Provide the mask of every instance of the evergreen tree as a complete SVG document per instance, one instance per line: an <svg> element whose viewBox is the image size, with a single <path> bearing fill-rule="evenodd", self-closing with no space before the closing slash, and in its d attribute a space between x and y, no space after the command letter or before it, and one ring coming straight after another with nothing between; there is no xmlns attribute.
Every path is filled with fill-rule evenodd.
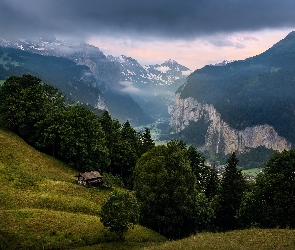
<svg viewBox="0 0 295 250"><path fill-rule="evenodd" d="M133 148L137 156L140 156L140 148L139 150L140 144L140 139L138 133L134 130L136 129L132 128L128 120L124 123L123 123L121 128L120 135L121 140L129 142L129 143Z"/></svg>
<svg viewBox="0 0 295 250"><path fill-rule="evenodd" d="M196 181L197 187L200 192L204 192L206 190L208 179L209 181L210 169L209 167L205 165L205 158L199 153L195 147L191 146L187 149L188 160L189 158L190 162L190 165L192 169L192 170L196 177Z"/></svg>
<svg viewBox="0 0 295 250"><path fill-rule="evenodd" d="M209 173L209 175L206 183L205 192L206 197L210 200L209 201L213 200L213 199L218 193L220 185L220 180L218 176L214 165L213 168L210 168Z"/></svg>
<svg viewBox="0 0 295 250"><path fill-rule="evenodd" d="M114 144L114 147L112 153L112 162L111 171L113 175L119 175L123 178L124 184L128 189L133 189L133 173L137 160L140 155L140 138L138 134L135 129L131 127L129 121L127 121L121 125L119 136L119 140Z"/></svg>
<svg viewBox="0 0 295 250"><path fill-rule="evenodd" d="M237 213L242 201L243 195L246 190L246 181L241 172L242 171L237 169L238 160L234 152L233 152L227 162L223 176L221 182L220 188L220 192L218 198L218 204L216 214L216 226L221 229L226 230L232 230L238 228L238 222L236 218Z"/></svg>
<svg viewBox="0 0 295 250"><path fill-rule="evenodd" d="M155 144L151 136L150 129L147 127L146 127L144 132L142 133L140 133L141 143L141 148L140 153L141 155L145 153L151 149L155 146Z"/></svg>
<svg viewBox="0 0 295 250"><path fill-rule="evenodd" d="M110 160L110 164L108 168L105 171L114 175L119 174L121 172L117 170L119 165L120 165L117 154L121 139L120 128L121 130L121 125L117 119L112 119L108 111L104 111L102 115L100 116L99 121L103 130L105 134L106 140L106 147L107 145Z"/></svg>
<svg viewBox="0 0 295 250"><path fill-rule="evenodd" d="M120 139L120 129L121 125L117 119L112 119L108 111L104 111L102 115L100 116L99 121L103 130L104 130L106 138L106 144L109 150L109 154L111 155L112 154L115 143L117 143Z"/></svg>
<svg viewBox="0 0 295 250"><path fill-rule="evenodd" d="M295 211L295 150L288 150L290 151L277 152L272 155L267 162L265 167L262 173L258 175L252 192L249 192L243 201L239 213L240 220L243 226L249 227L254 224L254 225L262 227L286 227L295 228L295 219L294 215Z"/></svg>

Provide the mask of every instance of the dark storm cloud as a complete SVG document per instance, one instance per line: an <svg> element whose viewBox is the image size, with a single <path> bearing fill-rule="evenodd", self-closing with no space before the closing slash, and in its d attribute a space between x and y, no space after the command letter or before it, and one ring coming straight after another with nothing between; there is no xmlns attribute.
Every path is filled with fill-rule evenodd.
<svg viewBox="0 0 295 250"><path fill-rule="evenodd" d="M289 0L181 0L67 0L0 0L0 36L13 36L20 37L44 34L51 34L86 37L90 35L98 35L106 33L113 34L121 34L161 36L165 38L193 38L214 33L239 31L244 30L257 30L262 28L295 27L295 0Z"/></svg>

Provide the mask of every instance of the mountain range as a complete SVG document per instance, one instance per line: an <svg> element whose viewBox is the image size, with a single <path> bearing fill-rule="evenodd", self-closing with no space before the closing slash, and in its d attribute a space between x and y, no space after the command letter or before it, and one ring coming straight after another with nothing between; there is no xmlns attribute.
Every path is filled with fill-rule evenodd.
<svg viewBox="0 0 295 250"><path fill-rule="evenodd" d="M85 43L70 43L63 41L56 40L55 38L39 39L38 41L28 40L20 40L12 42L1 39L0 46L2 53L2 66L4 70L2 75L0 75L0 79L6 79L9 74L17 74L32 73L40 77L42 80L55 86L66 96L74 101L79 101L90 105L100 109L105 109L109 111L113 117L118 119L122 122L129 120L132 125L141 125L149 123L155 120L151 117L164 114L168 115L168 106L172 100L171 96L177 88L189 74L190 70L174 61L170 60L160 65L141 66L136 60L126 56L116 57L110 56L106 57L98 48ZM170 86L169 93L169 102L159 102L155 96L160 95L163 99L163 87ZM17 68L14 73L11 68L7 69L9 61L13 61L13 66ZM164 99L168 95L164 93ZM175 88L174 79L177 83ZM23 61L21 58L27 58ZM77 66L77 70L73 69Z"/></svg>
<svg viewBox="0 0 295 250"><path fill-rule="evenodd" d="M129 120L132 125L145 125L152 122L157 118L165 117L170 119L169 128L163 128L166 135L161 139L176 138L197 146L204 152L226 155L234 151L241 153L245 155L255 151L258 158L262 155L268 155L274 151L280 151L294 147L295 139L295 73L295 31L290 34L267 50L259 55L238 61L224 61L218 64L206 66L191 73L189 69L172 60L168 60L161 64L143 66L134 59L123 55L118 57L106 56L96 47L83 43L75 44L51 39L35 41L22 40L15 42L0 40L0 83L11 75L32 74L37 76L47 83L55 85L69 100L82 102L97 108L109 110L112 116L122 121Z"/></svg>

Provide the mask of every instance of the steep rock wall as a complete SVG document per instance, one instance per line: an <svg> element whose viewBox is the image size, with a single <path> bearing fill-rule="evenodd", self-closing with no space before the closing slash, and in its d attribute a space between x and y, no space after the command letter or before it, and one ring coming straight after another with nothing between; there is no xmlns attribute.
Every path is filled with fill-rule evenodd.
<svg viewBox="0 0 295 250"><path fill-rule="evenodd" d="M278 135L278 134L273 127L266 124L252 127L248 127L243 130L238 130L234 129L222 119L220 114L216 110L213 105L199 102L192 98L181 99L180 94L176 94L174 106L169 108L170 117L170 125L174 130L175 132L179 132L188 126L190 121L194 121L196 122L203 117L209 125L206 135L204 149L214 149L217 153L222 152L226 154L231 153L235 151L242 152L249 148L255 148L261 146L278 151L286 150L291 148L291 144L284 138Z"/></svg>

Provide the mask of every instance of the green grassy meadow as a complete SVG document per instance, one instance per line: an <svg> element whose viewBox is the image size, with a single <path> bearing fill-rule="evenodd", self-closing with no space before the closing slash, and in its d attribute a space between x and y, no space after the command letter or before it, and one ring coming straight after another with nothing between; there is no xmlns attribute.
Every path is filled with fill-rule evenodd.
<svg viewBox="0 0 295 250"><path fill-rule="evenodd" d="M21 139L13 133L0 129L0 249L71 249L84 250L107 249L114 250L137 249L153 250L160 249L194 249L198 250L209 249L245 249L295 249L295 231L286 229L282 230L278 229L270 230L255 229L222 233L200 233L185 239L177 241L168 241L163 237L153 231L138 225L127 232L124 242L120 242L103 227L98 216L103 199L109 194L109 190L88 189L77 184L76 178L77 172L71 169L65 164L30 147Z"/></svg>
<svg viewBox="0 0 295 250"><path fill-rule="evenodd" d="M255 249L260 250L270 250L272 249L289 250L295 249L295 230L279 229L251 229L249 230L234 231L223 233L200 233L185 239L173 242L166 242L153 247L144 248L147 250L172 250L176 249L181 250L228 250L251 250Z"/></svg>
<svg viewBox="0 0 295 250"><path fill-rule="evenodd" d="M259 174L262 170L262 168L251 168L253 169L242 170L242 173L244 173L248 175L250 175L256 177L258 173Z"/></svg>
<svg viewBox="0 0 295 250"><path fill-rule="evenodd" d="M0 130L0 249L63 249L109 242L113 240L114 236L109 234L107 230L102 225L98 216L103 199L107 196L110 191L106 190L88 189L77 184L76 178L77 172L71 169L65 164L32 148L16 135L8 131ZM165 238L156 233L141 226L137 226L126 234L126 244L133 245L148 246L165 241Z"/></svg>

